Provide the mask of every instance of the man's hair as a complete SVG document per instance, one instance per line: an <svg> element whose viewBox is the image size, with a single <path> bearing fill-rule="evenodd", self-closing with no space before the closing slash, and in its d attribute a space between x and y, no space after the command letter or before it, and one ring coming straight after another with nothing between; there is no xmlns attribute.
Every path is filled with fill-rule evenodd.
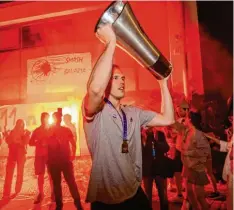
<svg viewBox="0 0 234 210"><path fill-rule="evenodd" d="M202 129L201 122L202 124L202 117L200 113L198 112L190 111L189 114L190 121L192 124L196 129L201 131Z"/></svg>
<svg viewBox="0 0 234 210"><path fill-rule="evenodd" d="M48 115L49 117L49 113L45 112L42 112L41 115L41 120L44 120Z"/></svg>
<svg viewBox="0 0 234 210"><path fill-rule="evenodd" d="M62 116L60 112L55 112L52 114L53 118L60 119L62 118Z"/></svg>
<svg viewBox="0 0 234 210"><path fill-rule="evenodd" d="M14 129L18 128L19 126L23 125L24 130L26 128L26 124L24 120L22 119L17 119L16 123L15 124Z"/></svg>
<svg viewBox="0 0 234 210"><path fill-rule="evenodd" d="M120 67L118 65L114 64L112 65L112 69L120 69Z"/></svg>

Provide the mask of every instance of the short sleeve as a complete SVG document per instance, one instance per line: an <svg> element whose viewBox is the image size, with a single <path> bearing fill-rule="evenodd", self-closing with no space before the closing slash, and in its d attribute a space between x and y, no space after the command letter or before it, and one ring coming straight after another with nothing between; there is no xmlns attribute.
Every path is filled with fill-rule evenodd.
<svg viewBox="0 0 234 210"><path fill-rule="evenodd" d="M149 123L149 121L150 123L155 116L156 116L156 112L151 111L149 110L145 110L138 108L136 108L137 112L139 113L140 123L141 126L146 127Z"/></svg>
<svg viewBox="0 0 234 210"><path fill-rule="evenodd" d="M85 103L85 96L82 102L82 106L81 108L82 110L83 120L87 122L88 123L93 122L96 117L102 110L103 108L105 103L104 102L100 104L100 106L97 112L92 116L91 117L87 115L84 103Z"/></svg>
<svg viewBox="0 0 234 210"><path fill-rule="evenodd" d="M84 105L85 97L82 102L82 108L81 106L82 113L84 120L88 122L93 120L95 116L95 115L91 117L87 116Z"/></svg>
<svg viewBox="0 0 234 210"><path fill-rule="evenodd" d="M95 148L97 139L100 134L100 130L101 122L100 124L101 118L101 111L91 117L90 117L85 114L84 101L83 99L82 108L83 122L83 126L87 143L88 147L90 151L93 151L93 148Z"/></svg>

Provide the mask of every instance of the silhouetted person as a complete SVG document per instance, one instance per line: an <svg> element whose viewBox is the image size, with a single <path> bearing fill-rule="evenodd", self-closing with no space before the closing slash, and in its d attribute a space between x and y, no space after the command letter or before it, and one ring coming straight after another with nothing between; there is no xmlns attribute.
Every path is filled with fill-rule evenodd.
<svg viewBox="0 0 234 210"><path fill-rule="evenodd" d="M165 159L165 155L169 150L169 146L166 140L164 132L154 130L153 128L149 128L146 132L146 135L142 142L142 148L143 170L143 181L146 193L150 202L151 207L152 209L152 194L153 182L155 182L158 192L159 199L160 203L160 210L168 210L167 186L167 180L168 174L167 167L169 167Z"/></svg>
<svg viewBox="0 0 234 210"><path fill-rule="evenodd" d="M175 149L174 159L175 167L174 180L176 185L176 189L177 191L176 196L169 201L177 203L183 202L183 197L182 193L183 187L183 179L181 175L183 167L183 164L181 158L181 142L184 136L179 131L178 133L178 128L179 130L181 126L183 127L184 122L187 117L188 117L189 109L189 104L185 101L187 100L182 100L180 104L178 105L176 109L177 119L175 125L171 126L173 127L173 132L175 132L177 133Z"/></svg>
<svg viewBox="0 0 234 210"><path fill-rule="evenodd" d="M9 148L9 152L6 167L6 173L4 186L3 193L3 198L7 200L10 196L11 192L11 188L14 171L16 165L17 163L17 175L15 189L15 194L17 194L21 191L23 180L24 168L25 160L26 162L27 145L29 141L30 137L30 133L29 131L25 129L25 121L19 118L16 122L15 126L11 132L6 137L6 144L7 142Z"/></svg>
<svg viewBox="0 0 234 210"><path fill-rule="evenodd" d="M65 124L65 127L69 128L72 132L73 135L75 139L75 141L77 141L77 137L76 128L74 124L72 122L72 116L70 114L66 114L63 116L63 120Z"/></svg>
<svg viewBox="0 0 234 210"><path fill-rule="evenodd" d="M185 199L182 208L188 205L188 200L193 210L196 209L208 210L209 206L206 200L204 186L208 184L209 180L206 171L207 166L207 162L211 160L211 151L209 143L207 139L202 131L201 126L201 114L194 112L190 112L188 117L184 122L185 127L182 132L183 132L183 138L181 142L181 158L183 162L183 172L182 174L185 180L186 190L186 201Z"/></svg>
<svg viewBox="0 0 234 210"><path fill-rule="evenodd" d="M62 114L58 112L53 113L54 125L50 129L50 136L48 144L48 166L51 176L53 183L54 191L56 206L56 210L61 210L63 206L62 195L61 177L62 173L68 185L71 194L74 200L74 203L77 209L81 210L82 208L80 200L80 197L75 180L72 161L75 157L76 145L73 134L72 134L71 130L61 125L62 118ZM70 144L72 145L72 157L70 150Z"/></svg>
<svg viewBox="0 0 234 210"><path fill-rule="evenodd" d="M38 177L38 194L34 202L34 204L38 204L39 203L43 200L44 196L44 177L47 165L48 153L48 149L49 129L48 121L49 119L49 115L46 111L41 114L41 125L37 128L34 131L30 139L29 144L31 146L35 146L35 160L34 165L35 169L35 173ZM53 191L53 187L51 179L49 174L49 178L51 189L51 198L52 202L54 200Z"/></svg>

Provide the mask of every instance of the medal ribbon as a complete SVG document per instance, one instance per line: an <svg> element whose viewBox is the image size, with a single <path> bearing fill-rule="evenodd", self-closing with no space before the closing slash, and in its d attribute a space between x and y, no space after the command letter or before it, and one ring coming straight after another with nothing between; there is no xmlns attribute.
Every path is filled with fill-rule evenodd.
<svg viewBox="0 0 234 210"><path fill-rule="evenodd" d="M108 104L112 106L112 108L114 108L118 114L121 120L123 128L123 135L122 133L123 137L123 141L127 141L127 120L125 112L121 109L120 109L122 113L123 117L123 120L122 118L118 111L116 109L110 101L106 98L104 98L104 101Z"/></svg>

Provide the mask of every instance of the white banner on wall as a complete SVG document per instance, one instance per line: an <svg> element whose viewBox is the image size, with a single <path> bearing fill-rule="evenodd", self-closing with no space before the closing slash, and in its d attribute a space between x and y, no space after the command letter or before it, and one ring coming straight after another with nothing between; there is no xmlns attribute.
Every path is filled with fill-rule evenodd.
<svg viewBox="0 0 234 210"><path fill-rule="evenodd" d="M48 56L32 59L27 60L27 69L28 73L27 82L27 94L30 95L47 93L60 92L74 92L78 93L82 95L86 92L86 84L88 80L89 76L91 72L91 53L73 53L71 54L67 54Z"/></svg>

